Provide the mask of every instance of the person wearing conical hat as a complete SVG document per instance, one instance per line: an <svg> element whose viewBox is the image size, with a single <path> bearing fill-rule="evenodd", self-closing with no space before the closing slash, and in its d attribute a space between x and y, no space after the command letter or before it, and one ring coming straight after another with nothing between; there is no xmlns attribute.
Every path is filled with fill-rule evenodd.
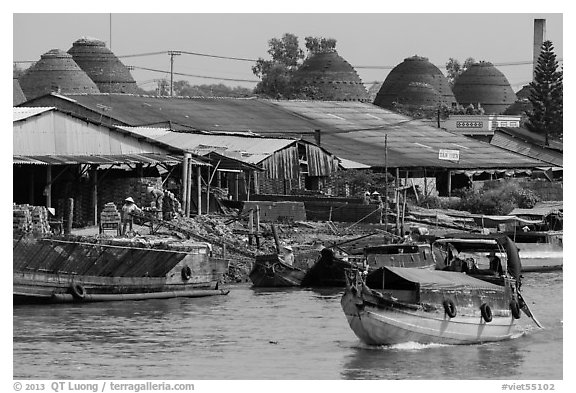
<svg viewBox="0 0 576 393"><path fill-rule="evenodd" d="M124 201L122 208L122 235L126 235L126 230L128 226L131 233L133 230L133 213L137 212L141 212L141 210L135 203L132 197L127 197Z"/></svg>

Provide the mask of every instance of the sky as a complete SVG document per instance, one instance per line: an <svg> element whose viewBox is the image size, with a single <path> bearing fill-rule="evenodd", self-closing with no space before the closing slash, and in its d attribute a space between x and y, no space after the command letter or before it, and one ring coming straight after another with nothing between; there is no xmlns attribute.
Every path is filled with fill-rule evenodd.
<svg viewBox="0 0 576 393"><path fill-rule="evenodd" d="M354 67L365 84L384 80L391 68L402 62L405 58L416 55L426 57L446 74L444 66L450 57L462 62L468 57L492 62L505 75L516 92L531 80L532 64L503 65L507 63L531 63L533 51L533 19L546 19L546 38L553 42L557 59L563 59L563 16L561 12L543 13L425 13L388 12L292 13L281 12L265 13L198 13L185 11L180 13L123 13L119 12L43 13L15 12L13 16L13 62L37 62L41 55L52 49L68 51L76 40L82 37L90 37L102 40L125 65L135 67L131 72L138 85L147 90L155 89L158 79L167 78L170 67L170 56L166 53L145 56L123 57L159 52L178 51L255 60L259 58L269 59L267 42L272 38L280 38L286 33L296 34L303 49L306 36L316 36L337 39L337 52ZM175 75L174 80L186 80L192 84L223 83L230 86L254 87L258 79L250 70L254 62L222 59L186 54L174 57L174 72L201 77ZM17 63L24 68L31 63ZM141 68L163 71L159 72L145 70ZM381 69L362 68L367 66Z"/></svg>

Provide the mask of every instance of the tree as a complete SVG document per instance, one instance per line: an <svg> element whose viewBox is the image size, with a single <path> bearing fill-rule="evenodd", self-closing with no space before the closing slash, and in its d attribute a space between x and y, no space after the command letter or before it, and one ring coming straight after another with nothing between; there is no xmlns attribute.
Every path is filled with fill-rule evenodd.
<svg viewBox="0 0 576 393"><path fill-rule="evenodd" d="M470 57L465 60L462 65L458 60L453 58L449 58L448 62L447 62L445 67L447 72L447 77L449 81L450 87L453 87L458 77L470 67L475 62L474 58Z"/></svg>
<svg viewBox="0 0 576 393"><path fill-rule="evenodd" d="M558 70L558 64L552 42L548 40L542 44L541 51L538 59L533 82L529 83L530 89L530 95L528 99L532 105L532 111L526 112L527 116L526 126L529 130L545 135L545 145L549 147L549 140L550 136L554 136L562 138L563 134L563 72Z"/></svg>
<svg viewBox="0 0 576 393"><path fill-rule="evenodd" d="M304 58L304 52L299 46L298 37L287 32L281 39L273 38L268 41L269 47L268 52L272 59L266 60L259 58L256 63L252 68L252 72L261 79L253 92L276 98L285 98L291 95L291 80L294 73L298 68Z"/></svg>
<svg viewBox="0 0 576 393"><path fill-rule="evenodd" d="M332 38L328 38L316 37L309 36L305 38L305 46L310 54L333 52L335 51L336 44L336 40Z"/></svg>
<svg viewBox="0 0 576 393"><path fill-rule="evenodd" d="M298 37L292 34L287 33L280 39L274 38L268 41L269 47L268 52L272 58L271 60L265 60L260 57L252 68L253 73L261 79L254 91L255 94L260 94L277 99L316 99L319 94L319 90L315 87L302 85L294 82L294 76L303 63L304 56L304 52L299 46ZM309 55L318 53L335 52L336 40L332 38L312 37L310 36L305 38L305 46L308 51Z"/></svg>

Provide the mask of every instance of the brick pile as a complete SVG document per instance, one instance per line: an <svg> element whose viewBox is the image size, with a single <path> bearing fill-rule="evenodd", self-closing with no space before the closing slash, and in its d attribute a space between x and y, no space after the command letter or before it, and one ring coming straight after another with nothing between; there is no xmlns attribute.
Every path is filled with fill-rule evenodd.
<svg viewBox="0 0 576 393"><path fill-rule="evenodd" d="M100 214L100 222L103 224L108 224L119 223L120 221L120 214L114 202L109 202L104 205L104 208Z"/></svg>
<svg viewBox="0 0 576 393"><path fill-rule="evenodd" d="M13 230L18 232L31 233L39 235L50 233L50 229L48 217L48 211L46 207L38 206L33 206L27 204L23 205L13 205Z"/></svg>

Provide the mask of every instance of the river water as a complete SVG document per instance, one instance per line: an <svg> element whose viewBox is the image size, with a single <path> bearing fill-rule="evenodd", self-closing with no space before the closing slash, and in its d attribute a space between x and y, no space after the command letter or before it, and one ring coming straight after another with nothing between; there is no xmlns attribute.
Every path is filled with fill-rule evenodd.
<svg viewBox="0 0 576 393"><path fill-rule="evenodd" d="M340 306L341 289L312 290L306 289L264 290L251 288L249 284L233 285L229 295L196 299L173 299L69 305L15 306L13 312L13 378L18 379L77 379L246 380L318 380L367 379L406 380L471 379L556 380L563 379L563 272L524 273L524 296L533 312L546 329L540 330L523 314L518 324L523 334L518 338L504 342L462 346L405 344L391 347L369 347L360 342L349 327Z"/></svg>

